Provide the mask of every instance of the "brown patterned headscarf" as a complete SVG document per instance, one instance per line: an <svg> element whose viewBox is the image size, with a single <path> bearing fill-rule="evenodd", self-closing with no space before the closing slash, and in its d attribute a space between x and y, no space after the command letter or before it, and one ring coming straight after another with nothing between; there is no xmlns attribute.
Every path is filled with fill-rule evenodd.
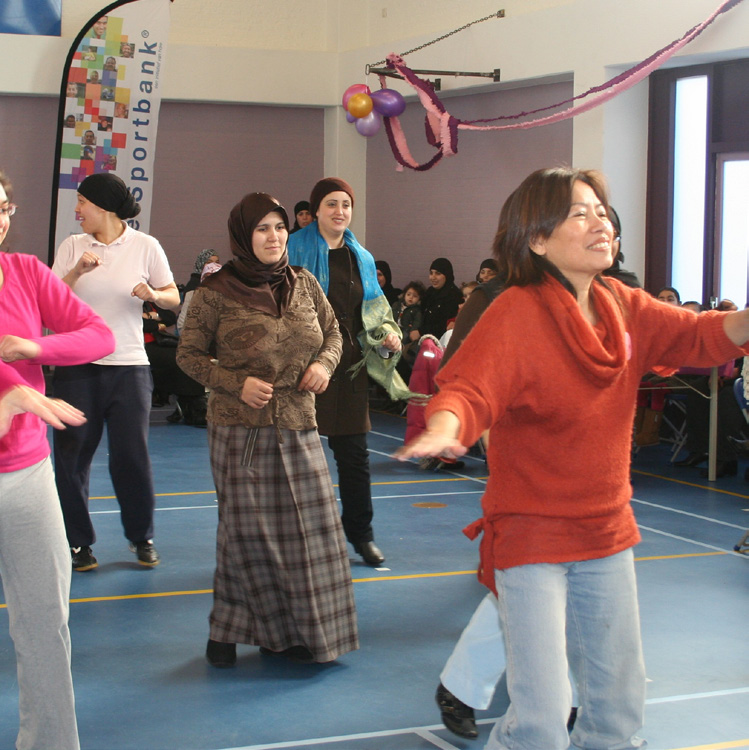
<svg viewBox="0 0 749 750"><path fill-rule="evenodd" d="M253 193L245 196L231 211L228 223L231 251L235 257L214 274L207 277L200 285L220 292L244 305L280 317L286 311L297 275L289 265L287 249L276 264L263 264L256 256L252 248L252 239L255 228L266 215L273 212L279 214L288 231L289 223L286 211L275 198L265 193Z"/></svg>

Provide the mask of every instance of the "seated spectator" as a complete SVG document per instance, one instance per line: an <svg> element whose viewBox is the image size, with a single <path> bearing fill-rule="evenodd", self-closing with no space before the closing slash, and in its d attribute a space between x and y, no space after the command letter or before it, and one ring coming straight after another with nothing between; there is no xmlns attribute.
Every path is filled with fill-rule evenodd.
<svg viewBox="0 0 749 750"><path fill-rule="evenodd" d="M477 282L472 281L470 282L466 282L461 285L461 292L463 299L458 308L458 314L472 293L479 285ZM457 317L448 321L446 330L439 342L443 349L446 348L452 336L454 326L457 318Z"/></svg>
<svg viewBox="0 0 749 750"><path fill-rule="evenodd" d="M183 292L182 307L177 322L177 331L182 329L191 298L194 291L200 283L204 266L209 263L219 263L219 255L212 249L204 249L197 256L190 278L183 288Z"/></svg>
<svg viewBox="0 0 749 750"><path fill-rule="evenodd" d="M704 311L703 306L699 302L692 300L682 303L682 308L688 309L698 314Z"/></svg>
<svg viewBox="0 0 749 750"><path fill-rule="evenodd" d="M389 265L386 261L380 260L375 262L378 282L388 302L391 306L395 303L401 293L402 289L394 288L392 284L392 273Z"/></svg>
<svg viewBox="0 0 749 750"><path fill-rule="evenodd" d="M497 265L493 258L487 258L481 262L479 270L476 277L476 283L484 283L497 276L498 272Z"/></svg>
<svg viewBox="0 0 749 750"><path fill-rule="evenodd" d="M176 313L147 302L143 306L143 323L145 347L151 369L154 386L152 402L156 405L164 405L168 403L170 394L176 394L177 404L174 413L167 417L168 421L174 423L184 419L185 424L202 427L206 426L207 399L204 387L184 373L176 363L176 350L178 339L176 335L167 333L167 329L176 324Z"/></svg>
<svg viewBox="0 0 749 750"><path fill-rule="evenodd" d="M429 274L430 287L428 288L422 301L422 307L424 315L422 325L419 331L419 337L428 334L438 339L446 332L448 321L456 317L458 310L463 298L460 291L454 282L454 274L451 262L445 258L437 258L431 264Z"/></svg>
<svg viewBox="0 0 749 750"><path fill-rule="evenodd" d="M655 296L661 301L671 305L680 306L681 302L679 293L674 287L666 286L661 288Z"/></svg>
<svg viewBox="0 0 749 750"><path fill-rule="evenodd" d="M718 304L716 308L717 310L730 312L738 310L738 306L730 299L722 299Z"/></svg>
<svg viewBox="0 0 749 750"><path fill-rule="evenodd" d="M289 234L291 234L309 225L314 220L310 210L310 202L303 200L296 203L294 209L294 225Z"/></svg>
<svg viewBox="0 0 749 750"><path fill-rule="evenodd" d="M401 329L404 352L407 345L418 341L418 330L421 325L423 315L421 305L426 289L420 281L410 281L392 305L393 317Z"/></svg>
<svg viewBox="0 0 749 750"><path fill-rule="evenodd" d="M634 425L634 444L638 447L657 445L660 441L660 432L665 404L665 397L669 394L674 383L670 378L660 376L655 373L649 373L642 379L637 396L637 406ZM679 292L674 287L664 287L657 293L656 298L665 303L677 306L681 305Z"/></svg>
<svg viewBox="0 0 749 750"><path fill-rule="evenodd" d="M710 411L710 369L683 368L679 372L680 376L688 375L691 388L687 393L686 404L686 420L687 436L686 447L689 452L687 458L674 464L681 467L695 467L708 459ZM716 477L735 476L738 469L736 454L728 436L748 437L744 433L747 427L746 421L735 397L733 386L736 376L735 362L729 361L719 369L717 441L717 458ZM707 469L702 469L702 476L708 476Z"/></svg>

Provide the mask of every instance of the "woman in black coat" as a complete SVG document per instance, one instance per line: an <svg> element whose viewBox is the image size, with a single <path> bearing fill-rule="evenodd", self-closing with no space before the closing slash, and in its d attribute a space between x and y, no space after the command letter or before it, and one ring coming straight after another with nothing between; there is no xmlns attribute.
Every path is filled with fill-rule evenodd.
<svg viewBox="0 0 749 750"><path fill-rule="evenodd" d="M448 321L456 317L459 305L463 302L462 292L455 284L452 263L447 258L436 258L430 266L429 277L430 285L422 301L423 319L422 325L419 331L420 335L430 334L439 339L446 331Z"/></svg>

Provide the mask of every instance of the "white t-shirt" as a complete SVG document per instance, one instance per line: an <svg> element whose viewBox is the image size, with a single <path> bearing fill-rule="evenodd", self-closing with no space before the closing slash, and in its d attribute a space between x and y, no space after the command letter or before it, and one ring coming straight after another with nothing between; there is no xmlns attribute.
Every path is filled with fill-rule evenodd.
<svg viewBox="0 0 749 750"><path fill-rule="evenodd" d="M58 249L52 271L62 279L72 270L83 253L88 250L96 254L101 260L100 265L80 277L72 290L99 314L115 334L116 348L113 354L96 361L96 364L115 365L149 365L144 346L142 310L143 301L130 293L138 283L144 282L157 289L173 283L173 276L164 250L155 238L131 228L124 223L125 232L109 245L104 245L88 234L71 235L63 241Z"/></svg>

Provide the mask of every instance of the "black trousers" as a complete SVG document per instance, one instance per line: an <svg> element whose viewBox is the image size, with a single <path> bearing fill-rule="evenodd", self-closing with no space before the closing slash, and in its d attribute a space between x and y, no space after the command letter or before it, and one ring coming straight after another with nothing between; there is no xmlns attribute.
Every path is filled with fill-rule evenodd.
<svg viewBox="0 0 749 750"><path fill-rule="evenodd" d="M152 380L149 366L118 366L87 364L75 366L54 368L53 394L83 411L87 419L83 425L54 431L54 452L56 483L65 522L67 537L71 547L90 546L95 542L95 533L88 510L90 469L106 423L109 452L109 472L121 512L121 518L126 538L135 543L152 538L155 501L151 466L147 443L152 389Z"/></svg>
<svg viewBox="0 0 749 750"><path fill-rule="evenodd" d="M373 510L371 494L369 458L366 433L361 434L329 436L328 442L334 456L338 472L338 481L342 507L342 524L347 540L356 547L368 541L374 541L372 526Z"/></svg>
<svg viewBox="0 0 749 750"><path fill-rule="evenodd" d="M725 383L718 392L717 457L718 461L730 461L736 459L736 454L728 440L727 436L742 437L746 423L733 391L732 383ZM707 453L709 441L709 422L710 400L690 390L687 394L687 412L686 416L687 426L687 438L686 447L690 452ZM696 380L691 384L706 396L709 396L709 377L704 377Z"/></svg>

